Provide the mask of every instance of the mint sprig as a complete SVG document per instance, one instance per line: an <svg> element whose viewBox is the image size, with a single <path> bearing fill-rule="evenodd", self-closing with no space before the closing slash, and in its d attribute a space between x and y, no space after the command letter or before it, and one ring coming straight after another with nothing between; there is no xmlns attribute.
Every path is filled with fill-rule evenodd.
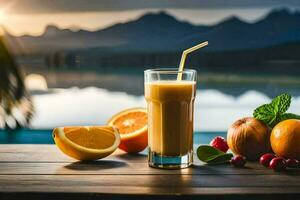
<svg viewBox="0 0 300 200"><path fill-rule="evenodd" d="M296 114L290 113L285 113L280 116L280 121L283 121L289 119L300 119L300 116Z"/></svg>
<svg viewBox="0 0 300 200"><path fill-rule="evenodd" d="M233 156L233 154L229 153L225 153L211 146L207 145L200 145L197 150L197 155L199 159L200 160L206 163L211 164L219 164L228 162Z"/></svg>
<svg viewBox="0 0 300 200"><path fill-rule="evenodd" d="M254 110L253 117L264 122L264 123L273 128L276 124L284 120L289 119L300 119L300 115L290 113L286 113L286 112L289 108L291 103L291 95L286 93L284 93L274 98L270 104L264 104L260 106Z"/></svg>

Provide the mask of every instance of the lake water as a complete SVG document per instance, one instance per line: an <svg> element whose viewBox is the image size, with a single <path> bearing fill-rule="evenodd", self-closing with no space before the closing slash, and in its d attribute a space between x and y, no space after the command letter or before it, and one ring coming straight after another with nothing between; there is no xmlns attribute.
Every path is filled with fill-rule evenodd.
<svg viewBox="0 0 300 200"><path fill-rule="evenodd" d="M53 89L46 91L37 93L32 95L34 106L35 104L35 115L29 129L25 129L15 132L7 132L0 129L0 143L15 143L36 144L41 143L48 144L52 144L53 140L51 134L53 128L58 126L87 125L101 125L106 123L109 118L119 111L132 107L145 107L146 103L143 96L137 96L128 94L124 92L114 92L104 89L91 87L80 89L75 87L67 89ZM254 109L260 105L272 101L269 97L262 93L254 90L250 90L236 97L223 93L217 90L197 90L197 96L195 102L195 116L194 125L195 129L194 140L194 144L207 143L213 138L218 135L225 137L228 127L235 121L240 118L247 116L251 116ZM293 98L289 112L300 113L300 96Z"/></svg>
<svg viewBox="0 0 300 200"><path fill-rule="evenodd" d="M104 89L91 87L80 89L75 87L67 89L53 89L41 94L37 94L33 95L33 100L36 112L31 125L32 129L51 129L58 126L77 125L98 125L105 124L109 118L121 110L133 107L145 107L146 103L143 96L137 96L128 94L124 92L114 92ZM272 101L268 96L260 92L254 90L250 90L236 97L221 92L217 90L209 89L211 90L198 90L195 102L195 131L199 132L216 131L225 132L231 124L238 119L247 116L252 116L253 110L260 105ZM293 98L289 112L300 113L300 96Z"/></svg>
<svg viewBox="0 0 300 200"><path fill-rule="evenodd" d="M54 142L52 138L52 130L39 130L24 129L14 132L9 132L2 130L0 130L0 144L54 144ZM224 132L195 132L194 137L194 144L206 144L210 142L216 135L226 137L226 133Z"/></svg>

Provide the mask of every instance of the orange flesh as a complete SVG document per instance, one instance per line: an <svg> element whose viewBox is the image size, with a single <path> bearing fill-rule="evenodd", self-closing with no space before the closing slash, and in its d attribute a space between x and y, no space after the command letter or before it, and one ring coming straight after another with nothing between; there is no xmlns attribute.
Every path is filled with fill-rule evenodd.
<svg viewBox="0 0 300 200"><path fill-rule="evenodd" d="M76 129L80 129L80 127L73 126L75 127L64 127L64 131L65 133L76 130Z"/></svg>
<svg viewBox="0 0 300 200"><path fill-rule="evenodd" d="M80 128L67 128L65 134L66 137L73 142L81 146L92 149L104 149L108 148L112 146L115 140L115 136L114 136L113 132L109 132L109 130L105 128L101 129L102 128L93 127L89 129L82 127Z"/></svg>
<svg viewBox="0 0 300 200"><path fill-rule="evenodd" d="M120 134L125 134L132 133L143 128L147 123L147 113L139 111L135 111L137 112L131 112L120 116L116 119L114 120L113 125L117 127L119 131Z"/></svg>

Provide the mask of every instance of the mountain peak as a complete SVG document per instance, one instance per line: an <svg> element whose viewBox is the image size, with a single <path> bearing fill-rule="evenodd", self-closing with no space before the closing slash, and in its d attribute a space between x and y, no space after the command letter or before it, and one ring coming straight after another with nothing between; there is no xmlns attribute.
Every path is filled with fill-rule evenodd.
<svg viewBox="0 0 300 200"><path fill-rule="evenodd" d="M174 17L168 13L164 11L162 11L155 13L151 12L144 15L139 18L139 20L148 21L155 21L160 20L157 22L165 21L163 22L168 21L177 21L175 17Z"/></svg>
<svg viewBox="0 0 300 200"><path fill-rule="evenodd" d="M167 12L156 12L148 13L134 20L122 23L116 24L107 28L95 31L90 31L62 29L56 26L52 25L47 26L40 40L35 40L35 46L41 46L47 44L54 50L60 49L99 48L103 48L114 51L144 51L148 52L163 51L169 50L182 49L194 44L205 39L211 41L212 44L209 50L227 50L250 49L261 48L279 44L300 41L300 34L299 30L300 24L300 11L284 9L276 9L263 18L255 22L251 23L245 22L241 19L235 16L230 17L219 23L207 26L194 25L184 21L178 20ZM24 37L24 42L33 41L35 37ZM64 40L64 46L60 43ZM48 41L46 43L39 41Z"/></svg>
<svg viewBox="0 0 300 200"><path fill-rule="evenodd" d="M271 19L284 19L288 17L290 17L294 15L296 15L299 13L297 12L292 12L290 9L286 8L282 8L278 9L275 9L270 12L266 17L266 18Z"/></svg>
<svg viewBox="0 0 300 200"><path fill-rule="evenodd" d="M238 17L236 16L232 16L228 18L223 21L223 23L231 23L233 24L246 23Z"/></svg>
<svg viewBox="0 0 300 200"><path fill-rule="evenodd" d="M172 16L165 11L161 10L163 11L155 12L149 12L143 15L143 17L153 17L158 16L169 17L174 18Z"/></svg>
<svg viewBox="0 0 300 200"><path fill-rule="evenodd" d="M44 31L43 35L45 35L50 36L55 35L60 32L60 30L57 26L53 25L47 25Z"/></svg>
<svg viewBox="0 0 300 200"><path fill-rule="evenodd" d="M245 24L246 24L248 23L242 20L236 16L232 16L227 18L226 19L218 24L217 25L218 27L226 25L227 26L239 26Z"/></svg>
<svg viewBox="0 0 300 200"><path fill-rule="evenodd" d="M295 11L286 8L282 8L278 9L275 9L270 12L261 20L256 23L265 25L269 24L273 24L275 23L279 25L276 27L280 27L282 28L285 26L291 26L291 25L295 26L299 24L300 19L300 15L299 11Z"/></svg>

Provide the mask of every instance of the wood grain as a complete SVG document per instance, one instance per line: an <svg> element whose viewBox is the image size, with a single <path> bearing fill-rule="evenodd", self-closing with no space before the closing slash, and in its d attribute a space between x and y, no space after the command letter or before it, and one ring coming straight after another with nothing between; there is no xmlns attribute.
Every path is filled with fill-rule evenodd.
<svg viewBox="0 0 300 200"><path fill-rule="evenodd" d="M85 163L77 162L67 157L63 154L53 145L0 145L0 199L23 199L25 194L28 199L63 199L68 197L74 199L140 199L141 197L151 199L151 197L169 199L195 199L199 198L214 199L217 197L220 199L230 199L234 198L243 199L269 199L277 197L281 197L300 198L300 173L299 169L290 170L278 173L261 166L257 163L247 163L247 168L240 169L227 165L212 166L206 165L196 160L195 165L191 168L179 170L161 170L148 167L146 155L130 155L118 150L112 155L102 160Z"/></svg>
<svg viewBox="0 0 300 200"><path fill-rule="evenodd" d="M141 163L137 163L123 162L110 159L111 160L104 160L86 163L77 162L71 163L60 162L54 163L53 162L47 163L46 162L40 163L34 163L26 162L22 163L18 162L0 162L0 175L16 175L20 174L27 175L56 175L60 174L62 175L66 174L71 175L127 175L143 175L154 174L152 175L161 174L171 174L178 175L182 174L187 175L274 175L273 171L269 169L256 164L257 163L248 163L247 168L234 168L228 164L228 165L219 166L203 165L196 165L186 169L176 170L164 170L156 169L148 167L147 162ZM282 174L289 175L300 176L298 169L291 169L284 172L277 172L276 175Z"/></svg>
<svg viewBox="0 0 300 200"><path fill-rule="evenodd" d="M264 178L263 175L242 175L244 176L236 175L192 175L147 175L149 176L141 175L103 175L99 176L91 175L13 175L0 175L0 184L4 187L11 187L22 186L21 190L25 187L44 189L49 191L57 188L55 187L66 187L71 189L77 186L84 187L113 187L117 186L128 187L146 187L150 188L154 187L171 188L179 188L200 187L217 187L221 188L230 187L270 187L274 188L283 187L285 188L290 187L300 187L300 182L294 176L284 175L269 175L268 178ZM105 192L111 192L110 190Z"/></svg>

